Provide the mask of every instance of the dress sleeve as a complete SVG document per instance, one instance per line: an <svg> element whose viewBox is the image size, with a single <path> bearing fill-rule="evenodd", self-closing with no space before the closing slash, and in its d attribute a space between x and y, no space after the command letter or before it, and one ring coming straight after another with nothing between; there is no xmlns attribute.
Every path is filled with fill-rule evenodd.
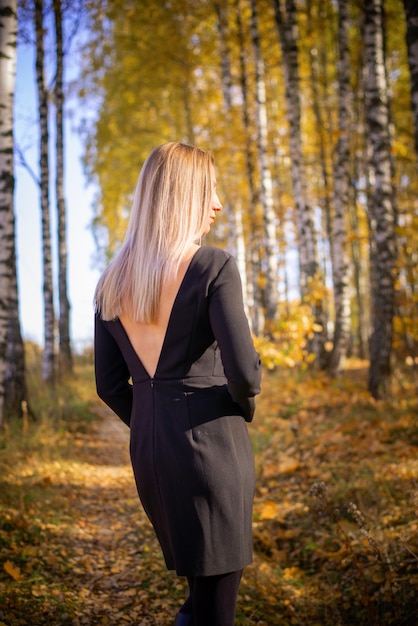
<svg viewBox="0 0 418 626"><path fill-rule="evenodd" d="M219 346L223 365L228 384L228 389L233 399L241 408L247 422L252 421L255 408L254 396L260 392L261 372L261 364L259 355L255 350L244 308L241 280L236 262L233 257L229 257L212 284L209 293L209 317L213 332Z"/></svg>
<svg viewBox="0 0 418 626"><path fill-rule="evenodd" d="M117 343L98 314L95 315L94 354L96 386L98 396L121 418L123 422L129 426L130 422L132 406L132 386L129 381L130 375L127 365Z"/></svg>

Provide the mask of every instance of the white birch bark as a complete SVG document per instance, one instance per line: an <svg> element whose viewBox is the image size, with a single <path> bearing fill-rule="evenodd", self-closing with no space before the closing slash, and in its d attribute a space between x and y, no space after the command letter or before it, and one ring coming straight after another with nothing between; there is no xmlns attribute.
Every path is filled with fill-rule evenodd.
<svg viewBox="0 0 418 626"><path fill-rule="evenodd" d="M55 318L53 300L53 285L49 203L49 166L48 143L48 95L44 75L44 57L43 0L34 0L35 11L36 55L36 69L40 132L40 183L41 205L42 241L43 265L44 327L44 347L42 367L42 377L45 382L52 382L54 378L55 352Z"/></svg>
<svg viewBox="0 0 418 626"><path fill-rule="evenodd" d="M257 138L257 149L260 180L260 188L259 197L262 208L264 232L264 238L266 286L264 292L264 298L266 314L266 328L269 333L269 326L276 319L278 300L278 259L276 217L274 208L272 178L268 160L268 122L266 102L264 61L262 57L258 24L258 17L256 0L251 0L251 37L255 61L255 86Z"/></svg>
<svg viewBox="0 0 418 626"><path fill-rule="evenodd" d="M234 0L236 28L239 50L239 82L242 100L242 119L245 136L245 163L250 196L250 216L251 228L248 234L249 258L249 279L247 284L248 304L252 329L256 336L261 332L264 325L264 317L262 312L259 282L260 266L258 254L256 219L256 211L258 199L255 182L255 170L252 147L250 114L248 98L248 75L246 59L246 50L244 38L240 0Z"/></svg>
<svg viewBox="0 0 418 626"><path fill-rule="evenodd" d="M412 110L414 123L415 137L415 145L417 164L418 166L418 0L403 0L405 9L407 30L406 35L406 39L408 55L408 61L410 73L411 96Z"/></svg>
<svg viewBox="0 0 418 626"><path fill-rule="evenodd" d="M352 237L350 246L354 289L357 312L357 327L354 332L357 345L357 354L360 359L368 359L368 346L369 324L368 316L369 308L366 303L365 293L369 291L362 260L362 254L361 243L357 237ZM351 233L358 233L360 229L359 223L358 208L360 204L357 193L353 193L353 197L350 204L352 205L349 214Z"/></svg>
<svg viewBox="0 0 418 626"><path fill-rule="evenodd" d="M283 14L280 0L273 0L276 21L283 58L283 69L284 73L286 106L290 130L290 144L291 170L293 191L296 208L296 223L298 236L299 248L300 285L302 297L307 293L308 279L315 276L318 266L317 240L314 225L313 209L307 199L306 175L302 149L301 126L300 84L297 43L297 37L296 10L294 0L284 0L285 10Z"/></svg>
<svg viewBox="0 0 418 626"><path fill-rule="evenodd" d="M229 35L228 28L228 20L227 3L213 2L217 16L217 21L220 43L221 69L221 79L225 113L226 119L227 145L232 147L233 141L229 134L229 129L231 129L233 124L232 116L233 90L233 84L231 68L231 54L228 39ZM231 213L229 221L231 227L229 235L233 243L237 259L237 263L241 277L244 303L245 310L250 323L251 323L247 301L248 287L244 229L243 225L242 206L237 194L233 193L232 201L227 203L227 205ZM229 159L227 177L228 185L233 185L233 181L237 180L238 174L233 165L233 159Z"/></svg>
<svg viewBox="0 0 418 626"><path fill-rule="evenodd" d="M391 373L390 361L392 346L393 324L395 301L396 235L395 237L396 213L393 184L393 166L391 154L390 120L385 60L383 9L382 0L365 0L365 58L367 75L366 80L366 119L371 150L371 171L370 178L372 187L368 195L368 205L370 229L371 271L371 295L372 331L370 342L369 390L376 399L379 395Z"/></svg>
<svg viewBox="0 0 418 626"><path fill-rule="evenodd" d="M63 86L64 58L63 44L62 11L61 0L54 0L54 6L56 53L55 97L56 117L56 200L57 204L58 246L58 279L59 301L59 365L60 375L72 370L72 355L70 337L70 305L68 295L67 244L66 209L64 191L64 139L63 116L64 99Z"/></svg>
<svg viewBox="0 0 418 626"><path fill-rule="evenodd" d="M338 45L339 49L338 68L338 138L336 149L336 160L334 166L334 215L332 233L332 262L333 290L335 317L333 347L328 367L330 374L335 375L343 366L347 351L349 338L351 309L350 304L350 278L347 245L347 210L350 203L349 186L350 141L349 137L351 116L350 103L350 64L348 7L347 0L338 0Z"/></svg>
<svg viewBox="0 0 418 626"><path fill-rule="evenodd" d="M10 295L13 265L14 239L14 210L13 206L14 190L13 145L13 109L15 82L16 64L17 30L17 0L0 0L0 425L4 418L6 358Z"/></svg>
<svg viewBox="0 0 418 626"><path fill-rule="evenodd" d="M302 298L309 295L310 280L316 278L319 270L317 237L315 229L313 206L308 202L307 189L306 170L302 148L300 78L297 43L298 37L298 31L296 17L296 8L294 0L284 0L284 7L282 11L281 0L273 0L276 22L282 54L282 60L284 76L286 107L289 124L291 171L293 192L296 209L296 224L298 239L300 290ZM308 342L308 352L315 354L320 367L323 363L323 358L325 335L325 328L323 304L323 300L316 300L311 305L316 324L322 330L314 333L314 338Z"/></svg>
<svg viewBox="0 0 418 626"><path fill-rule="evenodd" d="M9 311L7 340L6 361L5 384L5 416L22 416L22 405L23 401L28 402L26 382L25 357L24 346L20 328L16 257L16 253L15 246L13 244L11 280L9 294Z"/></svg>

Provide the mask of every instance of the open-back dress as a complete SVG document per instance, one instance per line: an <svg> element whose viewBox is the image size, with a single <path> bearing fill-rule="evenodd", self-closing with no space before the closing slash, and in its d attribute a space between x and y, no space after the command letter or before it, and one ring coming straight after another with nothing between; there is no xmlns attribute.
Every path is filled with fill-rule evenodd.
<svg viewBox="0 0 418 626"><path fill-rule="evenodd" d="M157 535L168 568L176 570L179 575L204 576L233 572L243 568L252 560L252 508L254 493L254 460L246 423L253 419L254 397L260 390L261 361L254 347L244 310L241 283L235 259L225 251L204 245L194 255L183 278L173 305L155 374L152 378L143 366L119 320L103 321L97 312L95 322L95 369L98 394L130 428L130 454L139 497Z"/></svg>

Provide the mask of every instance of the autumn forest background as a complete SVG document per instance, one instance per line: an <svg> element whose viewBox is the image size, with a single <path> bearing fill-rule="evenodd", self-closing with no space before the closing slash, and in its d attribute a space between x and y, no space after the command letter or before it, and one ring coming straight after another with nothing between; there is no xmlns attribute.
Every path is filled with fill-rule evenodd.
<svg viewBox="0 0 418 626"><path fill-rule="evenodd" d="M227 248L238 258L247 314L264 367L262 392L250 430L258 475L254 512L254 563L245 571L237 611L237 625L410 626L418 624L418 427L417 423L418 361L418 3L414 0L107 0L0 0L0 626L170 625L186 591L184 581L166 572L151 528L138 504L128 457L128 430L95 396L92 348L76 351L71 333L71 299L68 287L68 259L78 250L67 234L65 123L71 111L77 110L75 131L82 140L85 178L96 189L90 224L96 243L93 267L102 269L122 243L137 175L146 156L158 144L175 139L213 150L224 209L206 243ZM44 339L41 346L21 336L16 244L15 179L26 168L39 188L39 206L33 209L41 224ZM36 63L32 74L37 96L37 170L33 171L16 139L13 114L17 47L32 47ZM70 59L79 71L67 72Z"/></svg>

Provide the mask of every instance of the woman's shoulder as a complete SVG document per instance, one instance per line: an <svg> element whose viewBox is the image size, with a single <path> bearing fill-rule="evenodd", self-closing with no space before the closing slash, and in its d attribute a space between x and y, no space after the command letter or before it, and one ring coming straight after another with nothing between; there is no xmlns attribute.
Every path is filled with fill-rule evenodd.
<svg viewBox="0 0 418 626"><path fill-rule="evenodd" d="M201 278L205 277L208 284L214 284L221 276L223 280L234 280L238 274L238 267L234 256L226 250L212 246L202 246L198 251L195 257L194 263L195 269Z"/></svg>
<svg viewBox="0 0 418 626"><path fill-rule="evenodd" d="M228 261L233 258L232 254L227 251L227 250L212 246L207 245L200 247L197 257L202 263L214 265L219 268L223 265Z"/></svg>

